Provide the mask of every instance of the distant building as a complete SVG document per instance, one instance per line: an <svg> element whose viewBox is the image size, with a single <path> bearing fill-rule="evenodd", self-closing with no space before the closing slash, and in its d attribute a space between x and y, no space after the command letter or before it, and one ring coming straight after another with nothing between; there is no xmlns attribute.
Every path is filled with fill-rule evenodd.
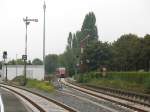
<svg viewBox="0 0 150 112"><path fill-rule="evenodd" d="M40 80L44 80L44 66L42 65L27 65L27 73L26 71L27 75L27 78ZM23 75L24 73L24 65L7 65L7 78L9 80L11 80L17 76ZM4 65L3 64L1 71L0 70L1 80L5 79L6 75L6 66Z"/></svg>

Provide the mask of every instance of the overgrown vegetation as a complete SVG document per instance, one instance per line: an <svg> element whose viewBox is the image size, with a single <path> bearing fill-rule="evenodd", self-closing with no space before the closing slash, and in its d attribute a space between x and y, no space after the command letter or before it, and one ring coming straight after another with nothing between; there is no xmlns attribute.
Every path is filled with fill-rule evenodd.
<svg viewBox="0 0 150 112"><path fill-rule="evenodd" d="M53 85L49 82L47 82L35 80L28 79L26 87L33 88L41 90L48 92L52 92L54 89Z"/></svg>
<svg viewBox="0 0 150 112"><path fill-rule="evenodd" d="M49 82L40 81L33 79L27 79L27 82L26 87L31 88L38 89L43 91L50 92L54 91L54 86ZM19 76L15 77L12 81L14 83L18 85L22 85L22 84L24 80L24 76Z"/></svg>
<svg viewBox="0 0 150 112"><path fill-rule="evenodd" d="M102 77L102 74L97 72L89 72L91 73L84 74L80 74L76 76L75 77L76 80L80 83L88 84L98 86L113 87L111 88L123 89L137 92L146 93L150 94L150 73L148 72L111 72L107 73L107 76L106 77Z"/></svg>

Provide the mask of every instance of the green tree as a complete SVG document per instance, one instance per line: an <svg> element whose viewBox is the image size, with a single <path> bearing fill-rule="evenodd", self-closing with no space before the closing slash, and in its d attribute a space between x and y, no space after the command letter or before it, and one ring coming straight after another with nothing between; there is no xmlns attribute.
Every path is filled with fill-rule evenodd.
<svg viewBox="0 0 150 112"><path fill-rule="evenodd" d="M83 38L82 39L86 38L86 36L89 36L89 42L92 42L93 40L96 41L98 40L98 32L96 24L96 18L94 13L92 12L90 12L90 13L86 15L84 20L83 23L81 30L81 31L83 34Z"/></svg>
<svg viewBox="0 0 150 112"><path fill-rule="evenodd" d="M97 42L98 40L98 33L96 23L96 18L93 12L91 12L86 15L84 20L83 23L81 30L82 31L78 31L75 33L71 33L70 31L68 38L66 50L60 57L59 60L61 64L58 64L64 66L68 69L69 75L73 75L75 72L76 64L78 63L79 59L76 57L81 57L80 50L81 41L83 41L83 39L87 38L88 35L88 39L85 42L86 44L88 40L90 45L91 44L94 42Z"/></svg>
<svg viewBox="0 0 150 112"><path fill-rule="evenodd" d="M18 59L14 62L16 62L16 64L20 65L24 65L24 61L22 59Z"/></svg>
<svg viewBox="0 0 150 112"><path fill-rule="evenodd" d="M47 74L54 73L56 69L58 66L58 56L55 54L50 54L46 56L45 61L45 69Z"/></svg>
<svg viewBox="0 0 150 112"><path fill-rule="evenodd" d="M140 40L137 35L131 34L124 34L126 35L122 35L117 41L113 43L114 57L114 65L117 69L118 70L126 71L133 70L137 70L138 60L139 57L138 57L140 54L140 49L141 49L139 45L140 45Z"/></svg>
<svg viewBox="0 0 150 112"><path fill-rule="evenodd" d="M0 61L0 69L2 69L2 61Z"/></svg>
<svg viewBox="0 0 150 112"><path fill-rule="evenodd" d="M142 60L144 68L146 71L150 70L150 35L148 34L144 36L144 38L141 43L143 45L141 45L143 49L142 50L142 56L140 57L144 58Z"/></svg>
<svg viewBox="0 0 150 112"><path fill-rule="evenodd" d="M100 41L95 44L92 44L88 45L86 49L85 49L83 54L82 59L84 62L84 63L88 65L88 69L91 70L95 70L99 68L104 66L109 68L109 64L111 63L109 63L111 58L109 57L112 57L112 53L110 48L110 44L106 42L104 42L104 43Z"/></svg>
<svg viewBox="0 0 150 112"><path fill-rule="evenodd" d="M38 59L40 58L35 58L34 60L33 58L32 64L35 65L42 65L43 64L42 60Z"/></svg>
<svg viewBox="0 0 150 112"><path fill-rule="evenodd" d="M15 65L16 64L16 60L12 59L13 60L8 61L8 65Z"/></svg>
<svg viewBox="0 0 150 112"><path fill-rule="evenodd" d="M68 39L68 47L67 45L68 48L66 49L71 49L72 47L72 33L70 31Z"/></svg>

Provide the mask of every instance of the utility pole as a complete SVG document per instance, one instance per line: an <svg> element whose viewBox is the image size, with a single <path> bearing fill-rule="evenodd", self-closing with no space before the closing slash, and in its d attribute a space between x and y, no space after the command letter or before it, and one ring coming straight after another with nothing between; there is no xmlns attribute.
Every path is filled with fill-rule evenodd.
<svg viewBox="0 0 150 112"><path fill-rule="evenodd" d="M44 16L43 20L44 18L43 27L43 59L44 73L44 79L45 77L45 17L46 5L44 0L43 11L44 9Z"/></svg>
<svg viewBox="0 0 150 112"><path fill-rule="evenodd" d="M24 79L25 77L24 82L24 86L26 83L26 68L27 54L27 27L30 23L31 21L36 22L38 22L38 19L28 19L28 17L27 17L22 20L25 22L26 28L25 41L25 55L22 56L22 57L24 61Z"/></svg>
<svg viewBox="0 0 150 112"><path fill-rule="evenodd" d="M6 63L7 55L7 51L4 51L3 54L4 64L6 67L6 75L5 80L7 83L7 61Z"/></svg>

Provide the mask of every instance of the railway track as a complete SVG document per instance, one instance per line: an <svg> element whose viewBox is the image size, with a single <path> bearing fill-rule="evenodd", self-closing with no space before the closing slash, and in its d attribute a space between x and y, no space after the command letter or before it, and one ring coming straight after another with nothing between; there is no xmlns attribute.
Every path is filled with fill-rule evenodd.
<svg viewBox="0 0 150 112"><path fill-rule="evenodd" d="M60 112L76 112L78 111L66 105L55 100L51 98L49 98L35 92L28 90L24 88L19 87L14 85L4 84L3 85L1 82L0 87L8 90L18 95L27 101L33 106L39 110L39 112L48 112L52 111L51 112L55 111Z"/></svg>
<svg viewBox="0 0 150 112"><path fill-rule="evenodd" d="M141 104L141 105L150 107L150 95L144 94L140 94L133 92L126 91L122 90L109 88L103 87L98 87L91 85L86 85L85 88L87 88L93 91L98 92L105 93L109 95L124 99L129 101Z"/></svg>
<svg viewBox="0 0 150 112"><path fill-rule="evenodd" d="M116 90L116 92L114 92L115 90L111 94L112 89L110 90L107 88L108 91L95 88L91 87L87 87L87 86L80 85L69 80L62 80L62 82L66 85L71 87L79 91L86 93L95 97L101 98L114 103L131 109L135 111L142 112L150 112L150 106L149 99L148 95L142 97L140 93L140 96L138 97L139 96L135 93L134 92L135 96L132 94L127 92L126 91L126 95L128 93L128 97L127 98L124 92L124 94ZM132 96L132 97L130 96L131 94ZM144 99L141 98L145 97L144 98ZM117 93L119 94L114 94Z"/></svg>

